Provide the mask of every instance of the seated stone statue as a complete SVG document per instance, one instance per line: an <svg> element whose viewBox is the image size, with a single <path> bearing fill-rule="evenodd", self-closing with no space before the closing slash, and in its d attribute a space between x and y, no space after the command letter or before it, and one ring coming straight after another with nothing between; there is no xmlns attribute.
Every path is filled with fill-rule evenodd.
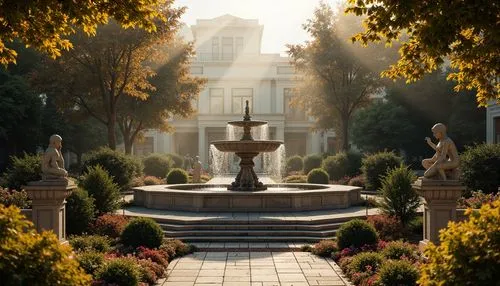
<svg viewBox="0 0 500 286"><path fill-rule="evenodd" d="M65 179L68 174L64 167L64 160L61 153L62 144L62 140L61 136L57 135L52 135L49 140L49 145L44 154L42 160L42 180L50 180Z"/></svg>
<svg viewBox="0 0 500 286"><path fill-rule="evenodd" d="M457 180L458 176L459 157L457 149L454 143L447 135L445 125L441 123L437 123L431 129L434 137L439 140L438 145L434 144L430 138L426 137L427 144L435 150L436 152L432 158L425 159L422 161L422 165L426 170L424 174L424 178L431 179L448 180L446 179Z"/></svg>

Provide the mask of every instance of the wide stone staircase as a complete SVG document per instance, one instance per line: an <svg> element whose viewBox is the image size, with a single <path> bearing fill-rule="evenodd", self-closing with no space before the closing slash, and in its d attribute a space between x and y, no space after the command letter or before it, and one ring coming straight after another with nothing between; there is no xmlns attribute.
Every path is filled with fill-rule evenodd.
<svg viewBox="0 0 500 286"><path fill-rule="evenodd" d="M252 213L242 212L222 213L202 212L198 213L147 209L139 207L127 208L125 215L130 216L143 216L152 218L159 223L167 237L175 238L190 242L285 242L313 242L333 237L340 226L347 221L357 218L366 219L366 211L365 207L353 207L348 209L325 211L319 211L284 213ZM371 209L368 213L372 214L376 210Z"/></svg>

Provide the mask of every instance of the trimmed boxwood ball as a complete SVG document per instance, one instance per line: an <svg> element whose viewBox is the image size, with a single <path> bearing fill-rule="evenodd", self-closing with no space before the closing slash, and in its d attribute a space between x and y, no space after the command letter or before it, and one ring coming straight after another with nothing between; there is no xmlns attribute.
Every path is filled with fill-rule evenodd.
<svg viewBox="0 0 500 286"><path fill-rule="evenodd" d="M149 248L157 248L161 245L163 238L163 232L161 228L154 220L147 218L135 218L128 223L123 231L121 235L121 241L124 245L129 246L136 248L142 246Z"/></svg>
<svg viewBox="0 0 500 286"><path fill-rule="evenodd" d="M311 154L313 155L308 155L303 158L303 172L304 174L308 174L312 169L319 168L321 167L322 163L323 160L321 156L317 154Z"/></svg>
<svg viewBox="0 0 500 286"><path fill-rule="evenodd" d="M96 275L98 280L102 280L108 285L110 284L124 286L138 286L140 279L140 267L133 259L129 258L119 258L115 259L112 259L101 268Z"/></svg>
<svg viewBox="0 0 500 286"><path fill-rule="evenodd" d="M174 168L168 173L167 178L167 184L186 184L188 181L188 175L186 171L180 168Z"/></svg>
<svg viewBox="0 0 500 286"><path fill-rule="evenodd" d="M407 261L403 260L391 260L383 264L379 271L379 281L381 285L389 285L408 286L412 286L417 285L417 281L419 277L419 272L417 268L413 265Z"/></svg>
<svg viewBox="0 0 500 286"><path fill-rule="evenodd" d="M363 252L354 256L349 266L349 272L353 273L360 272L365 272L367 267L370 266L373 271L377 271L384 261L384 257L379 253L373 252ZM383 284L386 285L399 285L397 284Z"/></svg>
<svg viewBox="0 0 500 286"><path fill-rule="evenodd" d="M298 155L294 155L294 156L289 157L286 162L286 168L287 172L297 171L301 171L303 168L303 162L302 158Z"/></svg>
<svg viewBox="0 0 500 286"><path fill-rule="evenodd" d="M307 179L307 183L318 184L328 184L329 182L329 176L327 172L320 168L318 168L311 170L308 174Z"/></svg>
<svg viewBox="0 0 500 286"><path fill-rule="evenodd" d="M337 244L340 250L351 247L360 247L364 245L370 245L374 244L378 242L378 237L374 227L365 221L360 219L356 219L345 223L341 226L337 232Z"/></svg>

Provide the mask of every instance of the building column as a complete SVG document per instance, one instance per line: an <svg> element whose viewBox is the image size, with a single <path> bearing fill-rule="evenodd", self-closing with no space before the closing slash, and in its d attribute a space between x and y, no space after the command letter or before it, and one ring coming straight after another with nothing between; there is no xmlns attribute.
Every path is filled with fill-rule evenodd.
<svg viewBox="0 0 500 286"><path fill-rule="evenodd" d="M198 127L198 155L200 160L203 164L204 167L208 162L207 160L206 149L207 151L206 142L206 127L202 126Z"/></svg>
<svg viewBox="0 0 500 286"><path fill-rule="evenodd" d="M328 151L328 134L329 133L325 132L323 134L323 150L321 150L325 153L329 152Z"/></svg>
<svg viewBox="0 0 500 286"><path fill-rule="evenodd" d="M321 142L320 144L321 139L320 132L313 132L315 133L310 133L311 135L311 139L310 143L311 147L310 146L312 155L313 154L317 154L321 153Z"/></svg>

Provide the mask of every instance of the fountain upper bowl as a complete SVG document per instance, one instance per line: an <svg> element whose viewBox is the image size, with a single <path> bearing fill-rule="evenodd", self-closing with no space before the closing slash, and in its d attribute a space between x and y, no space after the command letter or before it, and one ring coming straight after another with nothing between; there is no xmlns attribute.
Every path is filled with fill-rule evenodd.
<svg viewBox="0 0 500 286"><path fill-rule="evenodd" d="M224 152L247 153L251 153L274 152L277 148L284 143L282 141L272 140L251 140L231 141L226 140L222 141L215 141L211 143L220 151Z"/></svg>
<svg viewBox="0 0 500 286"><path fill-rule="evenodd" d="M242 127L248 126L249 127L255 127L264 125L268 123L267 121L251 120L242 120L238 121L229 121L228 124L233 126Z"/></svg>

